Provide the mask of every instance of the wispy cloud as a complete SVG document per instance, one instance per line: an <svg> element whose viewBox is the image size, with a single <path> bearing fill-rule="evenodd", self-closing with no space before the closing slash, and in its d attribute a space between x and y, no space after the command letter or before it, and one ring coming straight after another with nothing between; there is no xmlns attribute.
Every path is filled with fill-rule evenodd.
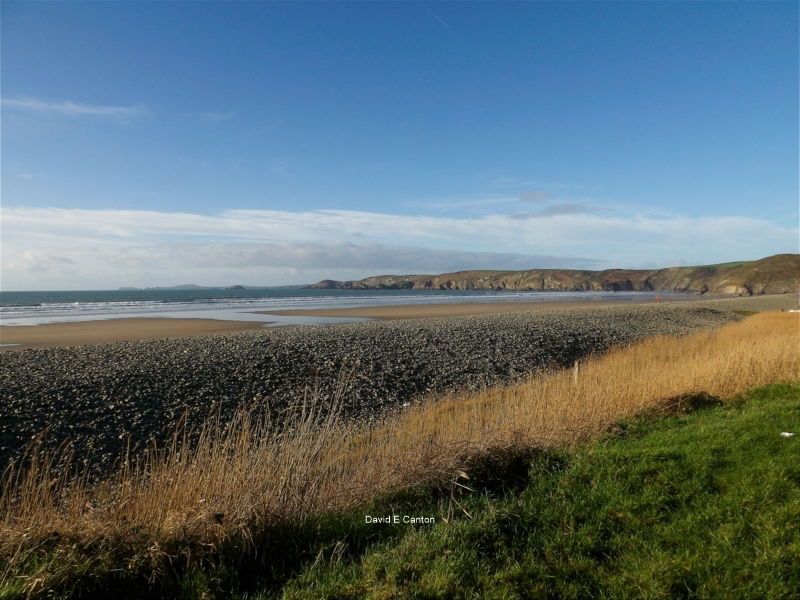
<svg viewBox="0 0 800 600"><path fill-rule="evenodd" d="M538 212L528 212L511 215L511 218L519 220L553 217L563 215L568 215L591 214L592 210L588 207L582 204L576 203L557 203L546 207Z"/></svg>
<svg viewBox="0 0 800 600"><path fill-rule="evenodd" d="M428 198L403 202L403 206L410 209L422 209L428 211L435 210L444 212L454 210L474 212L486 212L502 210L502 206L513 205L519 202L515 196L497 196L476 197L442 198Z"/></svg>
<svg viewBox="0 0 800 600"><path fill-rule="evenodd" d="M537 191L545 189L550 189L569 190L595 191L599 189L599 185L575 182L557 181L501 176L488 178L487 183L494 188L513 190L523 190L523 195L525 188Z"/></svg>
<svg viewBox="0 0 800 600"><path fill-rule="evenodd" d="M523 192L519 194L519 200L525 202L542 202L551 199L551 195L546 192L539 190L529 191Z"/></svg>
<svg viewBox="0 0 800 600"><path fill-rule="evenodd" d="M437 14L430 8L426 4L422 3L422 7L437 21L446 29L450 29L450 25L447 23Z"/></svg>
<svg viewBox="0 0 800 600"><path fill-rule="evenodd" d="M474 252L455 250L433 250L418 247L392 246L371 242L361 243L346 241L327 242L225 243L212 244L194 243L173 243L131 248L105 256L103 260L123 268L156 262L163 267L235 269L258 267L275 268L291 268L305 271L324 269L340 270L344 268L360 272L431 273L471 269L526 269L534 266L544 268L550 266L578 266L585 268L603 264L603 261L588 258L533 255L514 253Z"/></svg>
<svg viewBox="0 0 800 600"><path fill-rule="evenodd" d="M28 172L19 172L17 175L18 178L29 180L34 178L36 176L32 173Z"/></svg>
<svg viewBox="0 0 800 600"><path fill-rule="evenodd" d="M76 103L69 101L49 102L33 98L3 98L0 102L6 108L44 113L72 116L126 117L140 116L146 113L147 109L141 105L119 106L96 105Z"/></svg>
<svg viewBox="0 0 800 600"><path fill-rule="evenodd" d="M542 187L568 187L567 184L560 182L550 182L514 177L501 176L492 178L488 183L494 187L513 189L528 188L539 189Z"/></svg>

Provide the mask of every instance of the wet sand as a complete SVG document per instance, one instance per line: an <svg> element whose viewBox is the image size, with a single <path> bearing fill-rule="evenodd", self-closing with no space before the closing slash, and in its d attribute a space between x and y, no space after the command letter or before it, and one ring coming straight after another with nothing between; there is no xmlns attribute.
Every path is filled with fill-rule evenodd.
<svg viewBox="0 0 800 600"><path fill-rule="evenodd" d="M0 344L18 344L13 346L0 346L0 351L20 350L30 348L43 348L72 346L152 339L192 337L254 329L262 326L263 322L186 318L121 318L117 319L34 325L6 326L0 325Z"/></svg>
<svg viewBox="0 0 800 600"><path fill-rule="evenodd" d="M609 306L640 305L644 303L655 303L655 297L632 301L569 301L500 302L404 305L329 309L304 309L269 311L259 311L259 314L268 314L282 316L347 317L358 317L385 320L408 319L475 315L537 311L560 310L575 308L593 308ZM693 300L692 296L685 300Z"/></svg>

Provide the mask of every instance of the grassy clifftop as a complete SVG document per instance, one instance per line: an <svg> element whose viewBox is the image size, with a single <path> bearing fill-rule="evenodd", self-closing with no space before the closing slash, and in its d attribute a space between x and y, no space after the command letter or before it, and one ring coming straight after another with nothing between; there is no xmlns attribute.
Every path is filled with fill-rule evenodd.
<svg viewBox="0 0 800 600"><path fill-rule="evenodd" d="M674 267L652 270L609 269L601 271L542 269L519 271L463 271L438 275L386 275L351 281L324 280L308 287L320 289L439 289L585 291L651 291L752 295L790 293L797 291L800 284L800 254L781 254L753 261L686 267Z"/></svg>

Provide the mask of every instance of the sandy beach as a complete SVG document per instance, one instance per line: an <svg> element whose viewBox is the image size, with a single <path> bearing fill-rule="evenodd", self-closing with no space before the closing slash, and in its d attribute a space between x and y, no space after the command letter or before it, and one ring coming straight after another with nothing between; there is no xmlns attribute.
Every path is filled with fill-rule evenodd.
<svg viewBox="0 0 800 600"><path fill-rule="evenodd" d="M61 347L151 339L192 337L254 329L263 326L261 322L187 318L122 318L116 319L35 325L6 326L0 325L0 344L17 344L13 346L0 346L0 351L9 351L36 348Z"/></svg>

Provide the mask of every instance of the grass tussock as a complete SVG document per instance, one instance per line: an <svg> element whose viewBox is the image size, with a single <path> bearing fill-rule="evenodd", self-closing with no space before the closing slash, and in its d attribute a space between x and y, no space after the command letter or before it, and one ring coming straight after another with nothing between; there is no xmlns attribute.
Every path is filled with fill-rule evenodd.
<svg viewBox="0 0 800 600"><path fill-rule="evenodd" d="M49 467L48 459L32 452L28 464L4 472L0 506L0 590L29 596L85 578L108 576L122 581L128 574L156 576L160 569L199 563L218 552L247 554L255 537L261 544L267 531L301 525L311 516L352 509L378 496L422 484L454 482L475 458L500 450L574 446L608 429L614 422L650 409L668 411L700 392L723 400L751 388L778 381L796 380L800 374L800 316L786 313L762 313L723 328L675 338L654 338L585 362L568 371L538 375L523 383L467 397L455 396L410 407L376 425L347 423L338 417L336 398L326 407L307 406L289 425L255 422L244 412L230 424L209 423L195 448L190 450L177 435L171 447L155 450L139 460L124 461L115 475L101 484L89 485L83 477Z"/></svg>

